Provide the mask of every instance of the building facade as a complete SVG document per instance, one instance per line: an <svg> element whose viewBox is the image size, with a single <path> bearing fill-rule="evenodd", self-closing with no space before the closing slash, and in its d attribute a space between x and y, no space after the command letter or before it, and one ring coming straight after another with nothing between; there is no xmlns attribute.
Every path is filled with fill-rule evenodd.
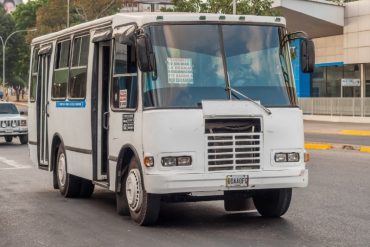
<svg viewBox="0 0 370 247"><path fill-rule="evenodd" d="M307 32L313 39L316 53L315 62L315 72L311 74L301 73L299 69L299 59L294 59L295 78L301 106L306 114L365 117L370 117L370 0L361 0L339 5L319 0L276 0L274 5L287 19L289 32L301 30ZM294 42L292 46L299 49L299 42Z"/></svg>

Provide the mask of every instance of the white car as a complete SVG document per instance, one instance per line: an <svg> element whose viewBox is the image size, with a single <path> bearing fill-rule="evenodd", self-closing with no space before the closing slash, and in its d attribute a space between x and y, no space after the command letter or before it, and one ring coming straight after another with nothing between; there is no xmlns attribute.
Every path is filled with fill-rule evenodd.
<svg viewBox="0 0 370 247"><path fill-rule="evenodd" d="M4 137L8 143L12 142L13 137L19 137L20 142L23 144L27 144L28 140L28 132L27 121L26 117L22 116L24 113L18 111L17 107L12 103L0 101L0 137Z"/></svg>

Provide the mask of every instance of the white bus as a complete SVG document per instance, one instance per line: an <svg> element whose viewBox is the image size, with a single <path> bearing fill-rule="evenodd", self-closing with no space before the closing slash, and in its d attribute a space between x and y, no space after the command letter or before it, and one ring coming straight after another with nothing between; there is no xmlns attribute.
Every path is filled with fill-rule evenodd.
<svg viewBox="0 0 370 247"><path fill-rule="evenodd" d="M115 15L79 25L34 39L32 45L29 110L29 146L31 159L42 169L52 172L54 185L64 197L90 197L96 184L116 193L118 215L128 215L140 225L154 224L157 220L161 201L183 201L224 200L225 211L245 210L254 206L262 216L279 217L287 211L291 200L292 188L307 186L308 174L306 167L302 113L297 104L289 45L289 41L298 38L302 40L300 63L303 71L311 73L314 61L313 44L303 33L287 34L285 18L212 14L148 13L132 13Z"/></svg>

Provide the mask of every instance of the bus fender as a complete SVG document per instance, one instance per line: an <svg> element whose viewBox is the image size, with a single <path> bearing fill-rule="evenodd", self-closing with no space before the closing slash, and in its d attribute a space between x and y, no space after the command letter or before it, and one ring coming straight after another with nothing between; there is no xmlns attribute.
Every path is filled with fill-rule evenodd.
<svg viewBox="0 0 370 247"><path fill-rule="evenodd" d="M136 150L133 146L129 144L126 144L122 147L117 160L116 173L116 181L115 190L116 192L120 192L121 186L121 180L127 169L132 157L135 157L138 162L140 162L139 156Z"/></svg>

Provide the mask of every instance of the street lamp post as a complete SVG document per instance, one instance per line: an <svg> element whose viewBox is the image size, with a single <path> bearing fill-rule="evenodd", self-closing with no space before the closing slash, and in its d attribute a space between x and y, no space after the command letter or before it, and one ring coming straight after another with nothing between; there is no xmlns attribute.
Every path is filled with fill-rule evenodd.
<svg viewBox="0 0 370 247"><path fill-rule="evenodd" d="M69 27L70 23L70 0L67 0L67 27Z"/></svg>
<svg viewBox="0 0 370 247"><path fill-rule="evenodd" d="M2 43L3 53L3 90L5 90L5 80L6 64L5 57L6 51L6 45L10 38L15 34L21 32L30 32L38 30L36 29L32 29L28 30L21 30L15 31L8 36L5 40L0 36L0 39Z"/></svg>

